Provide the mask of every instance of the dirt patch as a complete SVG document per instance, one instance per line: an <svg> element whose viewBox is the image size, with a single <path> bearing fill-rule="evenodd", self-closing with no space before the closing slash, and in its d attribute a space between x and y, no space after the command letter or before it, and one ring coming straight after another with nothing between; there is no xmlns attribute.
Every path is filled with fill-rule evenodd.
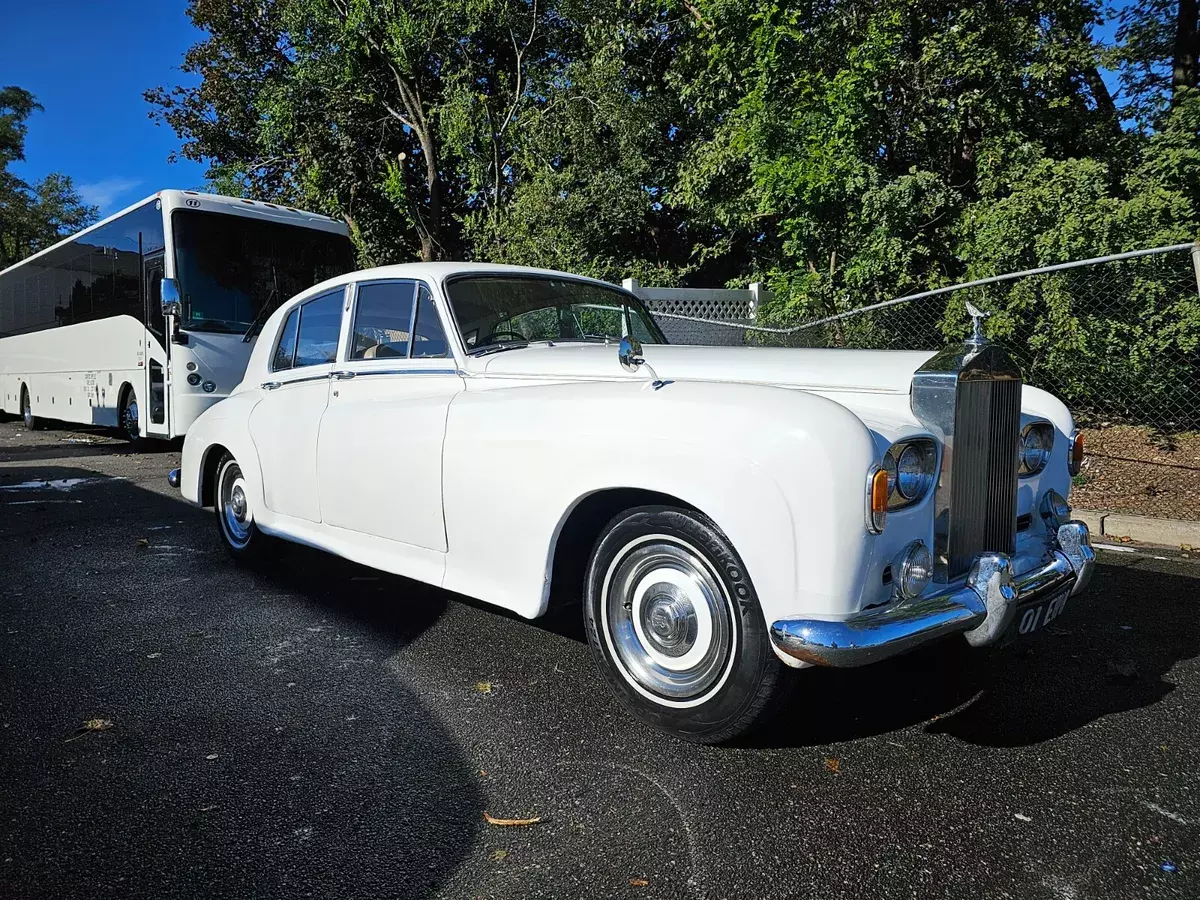
<svg viewBox="0 0 1200 900"><path fill-rule="evenodd" d="M1200 520L1200 433L1164 435L1146 427L1113 425L1084 429L1086 458L1080 475L1076 477L1071 496L1072 505L1083 508L1178 519Z"/></svg>

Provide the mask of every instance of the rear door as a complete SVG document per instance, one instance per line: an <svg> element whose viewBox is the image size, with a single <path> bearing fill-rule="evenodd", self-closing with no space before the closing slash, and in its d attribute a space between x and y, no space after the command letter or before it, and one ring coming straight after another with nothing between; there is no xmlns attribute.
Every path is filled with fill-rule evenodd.
<svg viewBox="0 0 1200 900"><path fill-rule="evenodd" d="M293 308L285 319L273 349L270 379L262 384L263 397L250 414L249 429L260 458L265 507L275 513L313 522L320 522L316 465L318 434L329 397L330 372L337 357L346 292L341 288L318 296Z"/></svg>
<svg viewBox="0 0 1200 900"><path fill-rule="evenodd" d="M356 284L345 354L333 370L329 402L320 428L317 465L322 520L325 524L436 551L446 551L442 498L442 448L449 403L464 386L446 340L446 333L428 287L414 280L379 280Z"/></svg>

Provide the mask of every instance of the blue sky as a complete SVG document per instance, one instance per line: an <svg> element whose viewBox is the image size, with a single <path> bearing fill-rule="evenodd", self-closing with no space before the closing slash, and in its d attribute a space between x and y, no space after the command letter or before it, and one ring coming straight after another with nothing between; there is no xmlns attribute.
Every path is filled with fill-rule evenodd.
<svg viewBox="0 0 1200 900"><path fill-rule="evenodd" d="M184 75L178 70L185 50L203 36L185 15L186 0L1 0L4 37L0 38L0 85L17 85L31 91L46 109L30 117L25 162L14 165L15 173L30 182L56 171L72 176L83 197L107 215L163 188L198 188L204 184L204 167L186 160L170 165L166 157L180 144L172 129L151 122L142 92L153 86L179 84ZM78 55L68 51L72 44L80 49Z"/></svg>

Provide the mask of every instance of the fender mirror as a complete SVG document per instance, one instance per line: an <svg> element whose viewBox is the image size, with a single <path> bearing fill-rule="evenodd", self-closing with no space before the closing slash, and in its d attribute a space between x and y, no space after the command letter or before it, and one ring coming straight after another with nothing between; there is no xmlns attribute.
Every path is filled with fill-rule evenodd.
<svg viewBox="0 0 1200 900"><path fill-rule="evenodd" d="M181 298L177 281L171 278L162 278L160 286L160 293L162 314L166 317L179 317L182 312Z"/></svg>

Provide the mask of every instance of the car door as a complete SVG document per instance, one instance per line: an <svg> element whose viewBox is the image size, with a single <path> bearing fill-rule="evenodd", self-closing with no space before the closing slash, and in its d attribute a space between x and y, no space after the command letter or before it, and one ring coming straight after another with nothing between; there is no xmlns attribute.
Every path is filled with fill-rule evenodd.
<svg viewBox="0 0 1200 900"><path fill-rule="evenodd" d="M330 371L336 361L347 289L337 288L294 307L285 318L272 353L270 380L262 383L263 397L250 413L249 430L259 455L265 506L275 513L319 523L320 519L316 462L319 429L329 396Z"/></svg>
<svg viewBox="0 0 1200 900"><path fill-rule="evenodd" d="M442 448L449 403L464 388L446 337L446 332L428 287L420 281L391 279L363 282L355 285L350 327L342 360L333 369L329 402L321 424L317 462L322 520L325 524L436 551L447 550L442 504Z"/></svg>

